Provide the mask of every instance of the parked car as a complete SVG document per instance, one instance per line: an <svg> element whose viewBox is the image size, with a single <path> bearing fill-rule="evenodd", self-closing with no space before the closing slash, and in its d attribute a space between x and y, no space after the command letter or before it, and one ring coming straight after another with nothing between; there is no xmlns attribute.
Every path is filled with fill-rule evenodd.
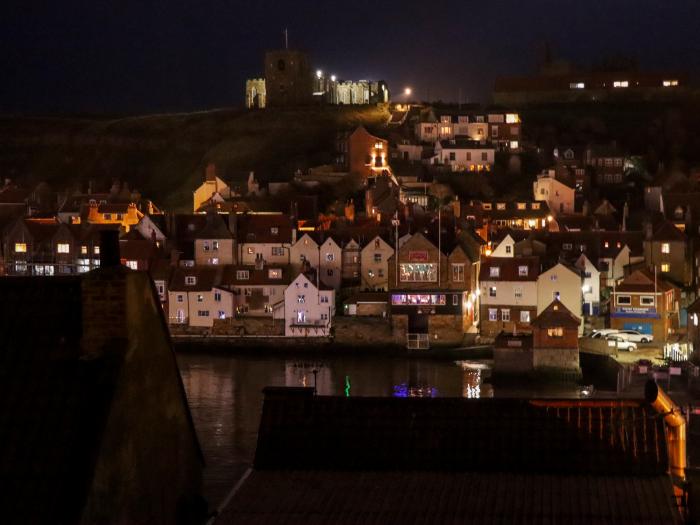
<svg viewBox="0 0 700 525"><path fill-rule="evenodd" d="M593 330L593 331L590 335L591 338L605 338L610 335L615 334L620 331L616 329L602 329L600 330Z"/></svg>
<svg viewBox="0 0 700 525"><path fill-rule="evenodd" d="M653 341L653 335L649 334L644 334L635 330L620 330L616 334L625 339L637 343L649 343Z"/></svg>
<svg viewBox="0 0 700 525"><path fill-rule="evenodd" d="M605 338L609 346L613 346L620 350L625 350L631 352L637 350L637 345L633 342L626 339L617 334L612 334L605 337Z"/></svg>

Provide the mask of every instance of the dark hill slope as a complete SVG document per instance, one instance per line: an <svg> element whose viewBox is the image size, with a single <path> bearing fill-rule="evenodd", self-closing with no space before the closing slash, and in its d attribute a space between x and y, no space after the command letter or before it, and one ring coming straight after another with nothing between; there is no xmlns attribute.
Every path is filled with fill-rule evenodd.
<svg viewBox="0 0 700 525"><path fill-rule="evenodd" d="M360 124L380 132L390 116L386 109L366 106L250 111L225 109L193 113L140 116L123 118L98 118L0 117L0 176L31 185L44 180L57 190L79 185L85 187L90 179L100 188L107 189L114 178L121 179L168 209L187 209L191 204L191 194L201 179L204 164L215 161L220 173L228 177L252 170L266 180L287 180L296 169L331 162L337 130L351 129Z"/></svg>

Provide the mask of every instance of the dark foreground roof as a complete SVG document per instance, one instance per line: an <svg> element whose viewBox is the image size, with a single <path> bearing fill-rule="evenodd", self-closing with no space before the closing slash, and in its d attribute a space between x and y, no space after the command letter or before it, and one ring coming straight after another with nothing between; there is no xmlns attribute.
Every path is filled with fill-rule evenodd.
<svg viewBox="0 0 700 525"><path fill-rule="evenodd" d="M312 389L267 388L253 472L237 492L218 522L223 523L576 523L680 523L667 470L667 453L662 419L640 401L609 402L497 399L357 398L314 396Z"/></svg>
<svg viewBox="0 0 700 525"><path fill-rule="evenodd" d="M73 523L79 521L90 483L120 363L103 356L88 360L79 356L82 310L80 280L76 278L8 278L2 282L2 298L0 305L0 439L0 500L3 516L21 516L24 523ZM17 315L24 311L33 315Z"/></svg>

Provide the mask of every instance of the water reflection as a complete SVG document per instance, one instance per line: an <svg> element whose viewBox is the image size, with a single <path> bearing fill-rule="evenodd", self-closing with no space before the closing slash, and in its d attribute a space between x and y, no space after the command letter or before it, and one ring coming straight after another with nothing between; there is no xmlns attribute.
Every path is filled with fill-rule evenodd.
<svg viewBox="0 0 700 525"><path fill-rule="evenodd" d="M206 459L205 494L214 506L221 501L250 464L253 459L262 404L262 389L266 386L314 386L320 395L422 397L457 397L476 398L493 397L494 391L490 384L491 370L489 361L447 361L380 358L330 357L319 360L276 356L253 357L194 354L178 354L178 360L198 436ZM497 395L511 397L579 397L578 389L574 387L523 386L500 382Z"/></svg>

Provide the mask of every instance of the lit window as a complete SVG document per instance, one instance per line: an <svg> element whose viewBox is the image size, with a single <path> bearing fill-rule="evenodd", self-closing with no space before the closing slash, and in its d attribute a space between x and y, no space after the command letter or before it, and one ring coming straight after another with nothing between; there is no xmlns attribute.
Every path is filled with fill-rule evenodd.
<svg viewBox="0 0 700 525"><path fill-rule="evenodd" d="M213 241L212 242L212 250L214 250L215 251L219 249L219 241L215 240Z"/></svg>
<svg viewBox="0 0 700 525"><path fill-rule="evenodd" d="M584 89L585 87L585 83L583 82L571 82L569 86L570 89Z"/></svg>
<svg viewBox="0 0 700 525"><path fill-rule="evenodd" d="M405 282L433 282L437 281L437 265L430 263L411 263L407 264L403 263L399 265L400 267L400 281Z"/></svg>
<svg viewBox="0 0 700 525"><path fill-rule="evenodd" d="M61 243L57 244L57 253L61 253L66 254L70 252L70 245L67 243Z"/></svg>
<svg viewBox="0 0 700 525"><path fill-rule="evenodd" d="M497 321L497 314L498 310L494 308L494 309L489 308L489 321Z"/></svg>
<svg viewBox="0 0 700 525"><path fill-rule="evenodd" d="M518 267L518 272L519 276L528 276L528 266L524 265L522 265Z"/></svg>
<svg viewBox="0 0 700 525"><path fill-rule="evenodd" d="M493 286L491 287L489 287L489 296L492 297L496 297L497 292L497 288Z"/></svg>
<svg viewBox="0 0 700 525"><path fill-rule="evenodd" d="M278 227L271 227L270 229L270 233L273 235L278 235L279 231Z"/></svg>
<svg viewBox="0 0 700 525"><path fill-rule="evenodd" d="M666 273L670 272L670 264L668 263L662 263L661 266L661 272Z"/></svg>
<svg viewBox="0 0 700 525"><path fill-rule="evenodd" d="M516 140L512 141L510 141L510 149L518 149L519 147L519 142Z"/></svg>
<svg viewBox="0 0 700 525"><path fill-rule="evenodd" d="M202 294L198 294L197 297L197 302L203 302L204 300L203 296Z"/></svg>
<svg viewBox="0 0 700 525"><path fill-rule="evenodd" d="M100 253L100 248L99 246L95 246L93 250L93 251L95 255L99 255Z"/></svg>
<svg viewBox="0 0 700 525"><path fill-rule="evenodd" d="M253 247L248 247L247 249L247 253L250 254L255 254L255 248Z"/></svg>
<svg viewBox="0 0 700 525"><path fill-rule="evenodd" d="M664 88L665 87L673 87L678 86L678 80L674 80L676 79L672 80L663 80L662 84Z"/></svg>
<svg viewBox="0 0 700 525"><path fill-rule="evenodd" d="M276 269L269 269L268 272L268 278L271 279L281 279L282 277L282 270L278 268Z"/></svg>
<svg viewBox="0 0 700 525"><path fill-rule="evenodd" d="M81 254L86 255L88 253L88 249L87 246L83 245L82 247L81 245Z"/></svg>
<svg viewBox="0 0 700 525"><path fill-rule="evenodd" d="M298 294L297 301L300 304L304 304L305 302L305 296L303 295L299 295Z"/></svg>
<svg viewBox="0 0 700 525"><path fill-rule="evenodd" d="M518 114L506 114L506 123L512 124L519 123L520 119Z"/></svg>
<svg viewBox="0 0 700 525"><path fill-rule="evenodd" d="M557 337L555 338L563 337L563 327L553 327L547 329L547 335L550 337Z"/></svg>
<svg viewBox="0 0 700 525"><path fill-rule="evenodd" d="M134 260L130 260L126 261L126 266L131 269L134 270L138 270L138 262Z"/></svg>
<svg viewBox="0 0 700 525"><path fill-rule="evenodd" d="M526 310L524 310L520 312L520 322L523 323L529 323L530 321L530 311Z"/></svg>
<svg viewBox="0 0 700 525"><path fill-rule="evenodd" d="M626 88L629 86L629 82L625 80L626 81L614 81L613 83L613 87L616 88Z"/></svg>
<svg viewBox="0 0 700 525"><path fill-rule="evenodd" d="M25 243L15 243L14 249L15 253L26 253L27 251L27 244Z"/></svg>
<svg viewBox="0 0 700 525"><path fill-rule="evenodd" d="M661 248L661 252L667 254L671 253L670 252L670 243L662 243Z"/></svg>
<svg viewBox="0 0 700 525"><path fill-rule="evenodd" d="M326 261L331 262L335 261L334 260L334 254L330 253L327 253L326 256Z"/></svg>
<svg viewBox="0 0 700 525"><path fill-rule="evenodd" d="M490 267L490 271L489 273L490 277L496 277L496 278L500 277L500 267L494 266L495 267Z"/></svg>

